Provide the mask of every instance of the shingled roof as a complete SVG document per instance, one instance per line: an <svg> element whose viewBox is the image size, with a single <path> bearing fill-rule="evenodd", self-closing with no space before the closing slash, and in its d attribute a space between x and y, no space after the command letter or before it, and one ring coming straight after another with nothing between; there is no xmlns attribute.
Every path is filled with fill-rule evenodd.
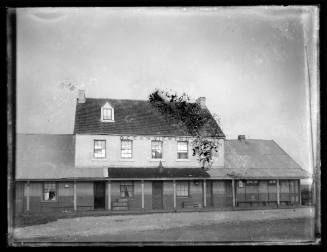
<svg viewBox="0 0 327 252"><path fill-rule="evenodd" d="M311 177L309 173L301 168L274 140L262 140L247 139L243 140L225 140L224 147L224 169L213 169L209 172L211 176L218 177L230 177L230 175L237 177L248 178L306 178Z"/></svg>
<svg viewBox="0 0 327 252"><path fill-rule="evenodd" d="M85 103L77 103L74 128L74 134L109 134L132 135L150 135L173 136L189 136L189 134L186 127L180 124L174 118L162 114L147 101L143 100L106 99L86 98ZM101 107L108 102L114 109L114 122L101 122ZM215 128L217 133L216 137L226 137L216 122L213 118L205 128ZM203 133L207 135L208 131Z"/></svg>

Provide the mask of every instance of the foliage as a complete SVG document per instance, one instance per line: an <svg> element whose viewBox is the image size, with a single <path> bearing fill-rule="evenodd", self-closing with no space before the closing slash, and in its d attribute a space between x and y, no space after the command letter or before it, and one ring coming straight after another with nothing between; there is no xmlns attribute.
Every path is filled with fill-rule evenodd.
<svg viewBox="0 0 327 252"><path fill-rule="evenodd" d="M175 118L177 122L186 126L189 134L196 137L192 144L193 146L193 156L196 156L201 163L203 169L206 165L208 168L212 166L213 152L218 152L218 145L206 136L218 136L218 127L213 126L214 121L213 117L207 109L203 109L198 103L192 102L189 96L184 93L179 97L176 92L174 93L157 89L149 95L149 103L159 110L163 114L167 117L169 116ZM205 128L205 135L203 132Z"/></svg>

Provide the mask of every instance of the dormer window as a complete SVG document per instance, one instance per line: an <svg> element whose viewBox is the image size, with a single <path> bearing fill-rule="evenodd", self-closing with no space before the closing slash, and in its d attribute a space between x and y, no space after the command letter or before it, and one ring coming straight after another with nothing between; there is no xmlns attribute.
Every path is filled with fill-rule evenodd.
<svg viewBox="0 0 327 252"><path fill-rule="evenodd" d="M107 102L103 107L102 105L101 112L101 121L104 122L110 122L114 121L114 110L112 106Z"/></svg>
<svg viewBox="0 0 327 252"><path fill-rule="evenodd" d="M103 108L103 120L112 120L112 109L110 108Z"/></svg>

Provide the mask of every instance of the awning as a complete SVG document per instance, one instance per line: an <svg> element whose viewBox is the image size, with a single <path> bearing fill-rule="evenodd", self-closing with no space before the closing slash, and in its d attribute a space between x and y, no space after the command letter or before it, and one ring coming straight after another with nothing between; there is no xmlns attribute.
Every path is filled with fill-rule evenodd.
<svg viewBox="0 0 327 252"><path fill-rule="evenodd" d="M108 168L108 178L136 178L140 179L142 178L146 179L153 178L209 178L210 176L208 173L200 168L161 168L163 169L155 168L118 168L120 169L114 168Z"/></svg>

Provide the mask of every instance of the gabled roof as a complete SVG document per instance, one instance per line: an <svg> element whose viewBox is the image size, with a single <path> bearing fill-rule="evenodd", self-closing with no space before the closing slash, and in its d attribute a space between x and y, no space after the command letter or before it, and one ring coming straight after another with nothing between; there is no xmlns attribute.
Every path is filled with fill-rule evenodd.
<svg viewBox="0 0 327 252"><path fill-rule="evenodd" d="M231 175L247 178L302 178L311 176L304 170L273 140L262 140L246 139L244 140L225 140L224 155L224 169L212 169L209 173L213 176L223 177Z"/></svg>
<svg viewBox="0 0 327 252"><path fill-rule="evenodd" d="M179 124L175 119L170 116L166 116L162 114L147 101L143 100L103 99L87 98L85 103L77 103L74 128L74 134L109 134L132 135L148 135L171 136L186 136L190 135L185 126ZM114 122L101 122L101 107L108 101L114 108L115 118ZM216 128L218 132L216 136L221 137L226 137L216 122L213 118L206 127ZM207 131L203 133L206 134Z"/></svg>

